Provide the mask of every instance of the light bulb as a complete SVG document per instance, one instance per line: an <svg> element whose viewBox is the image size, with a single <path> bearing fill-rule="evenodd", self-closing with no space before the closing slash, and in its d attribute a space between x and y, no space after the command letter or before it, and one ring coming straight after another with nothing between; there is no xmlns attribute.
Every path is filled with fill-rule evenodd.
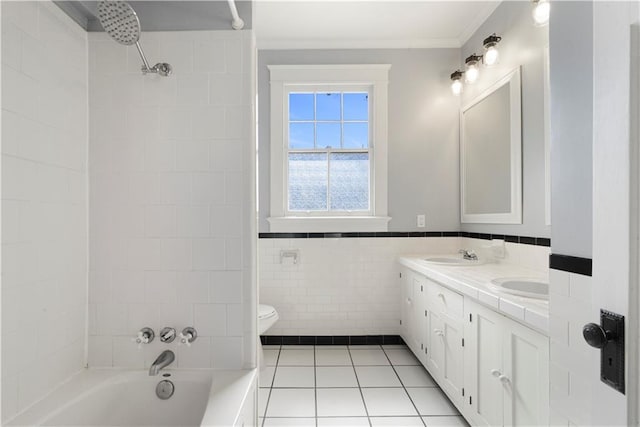
<svg viewBox="0 0 640 427"><path fill-rule="evenodd" d="M490 46L486 51L484 55L484 63L486 66L490 66L495 65L498 61L499 57L499 53L498 49L494 46Z"/></svg>
<svg viewBox="0 0 640 427"><path fill-rule="evenodd" d="M546 0L539 0L534 2L534 6L532 14L536 25L541 26L547 25L549 20L550 14L550 3Z"/></svg>
<svg viewBox="0 0 640 427"><path fill-rule="evenodd" d="M479 70L477 64L473 64L468 66L465 72L465 82L472 84L478 79L479 74Z"/></svg>
<svg viewBox="0 0 640 427"><path fill-rule="evenodd" d="M457 96L460 95L463 90L463 86L462 82L458 79L452 82L451 87L452 93Z"/></svg>

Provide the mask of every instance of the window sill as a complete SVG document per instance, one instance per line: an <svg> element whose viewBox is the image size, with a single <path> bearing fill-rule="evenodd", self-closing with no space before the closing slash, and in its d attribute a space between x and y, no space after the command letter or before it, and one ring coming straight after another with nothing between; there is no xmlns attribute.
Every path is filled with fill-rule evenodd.
<svg viewBox="0 0 640 427"><path fill-rule="evenodd" d="M268 218L270 225L270 232L383 232L388 230L388 223L392 217L382 216L346 216L344 217L272 217Z"/></svg>

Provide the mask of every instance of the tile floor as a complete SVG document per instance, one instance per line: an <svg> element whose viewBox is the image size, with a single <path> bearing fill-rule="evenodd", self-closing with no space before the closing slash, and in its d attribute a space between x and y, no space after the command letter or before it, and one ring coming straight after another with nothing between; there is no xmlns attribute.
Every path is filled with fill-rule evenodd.
<svg viewBox="0 0 640 427"><path fill-rule="evenodd" d="M468 426L465 421L407 347L402 345L348 346L273 346L265 345L264 350L266 368L261 372L259 395L259 419L261 427L287 426L304 427L345 426L429 426Z"/></svg>

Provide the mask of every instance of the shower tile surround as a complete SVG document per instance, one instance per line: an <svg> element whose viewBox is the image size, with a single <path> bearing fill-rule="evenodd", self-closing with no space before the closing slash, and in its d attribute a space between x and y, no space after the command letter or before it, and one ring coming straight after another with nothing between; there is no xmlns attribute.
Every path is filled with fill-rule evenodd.
<svg viewBox="0 0 640 427"><path fill-rule="evenodd" d="M151 63L168 61L173 67L173 76L141 75L137 48L119 45L103 33L89 33L90 93L90 264L89 287L89 343L88 366L146 368L164 348L176 351L175 367L230 369L252 365L251 346L246 338L255 327L247 314L251 304L251 231L250 225L252 173L251 151L253 41L251 31L195 31L191 32L143 32L141 42ZM189 347L162 343L158 339L138 350L131 338L145 325L157 331L168 325L180 331L187 326L195 326L199 338Z"/></svg>
<svg viewBox="0 0 640 427"><path fill-rule="evenodd" d="M87 35L51 2L2 2L2 178L2 423L41 398L70 376L84 367L86 337L87 217L87 161L88 115L87 108L88 76Z"/></svg>
<svg viewBox="0 0 640 427"><path fill-rule="evenodd" d="M265 335L294 335L307 336L346 335L395 335L399 333L399 294L397 257L403 254L454 254L461 248L472 248L482 255L490 241L463 237L392 238L326 238L263 238L258 241L259 255L258 259L260 303L272 305L277 309L280 319ZM548 271L549 247L506 242L505 247L505 258L499 262L514 264L537 271ZM300 256L297 264L293 264L290 257L280 261L280 251L298 249Z"/></svg>

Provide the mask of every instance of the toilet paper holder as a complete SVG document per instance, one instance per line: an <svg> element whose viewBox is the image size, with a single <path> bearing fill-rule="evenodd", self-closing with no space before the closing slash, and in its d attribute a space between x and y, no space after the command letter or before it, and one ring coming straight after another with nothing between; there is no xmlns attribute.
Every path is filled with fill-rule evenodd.
<svg viewBox="0 0 640 427"><path fill-rule="evenodd" d="M293 264L298 264L298 263L300 256L299 250L295 249L296 250L281 250L280 253L280 264L286 264L285 260L289 258L291 258L293 262Z"/></svg>

